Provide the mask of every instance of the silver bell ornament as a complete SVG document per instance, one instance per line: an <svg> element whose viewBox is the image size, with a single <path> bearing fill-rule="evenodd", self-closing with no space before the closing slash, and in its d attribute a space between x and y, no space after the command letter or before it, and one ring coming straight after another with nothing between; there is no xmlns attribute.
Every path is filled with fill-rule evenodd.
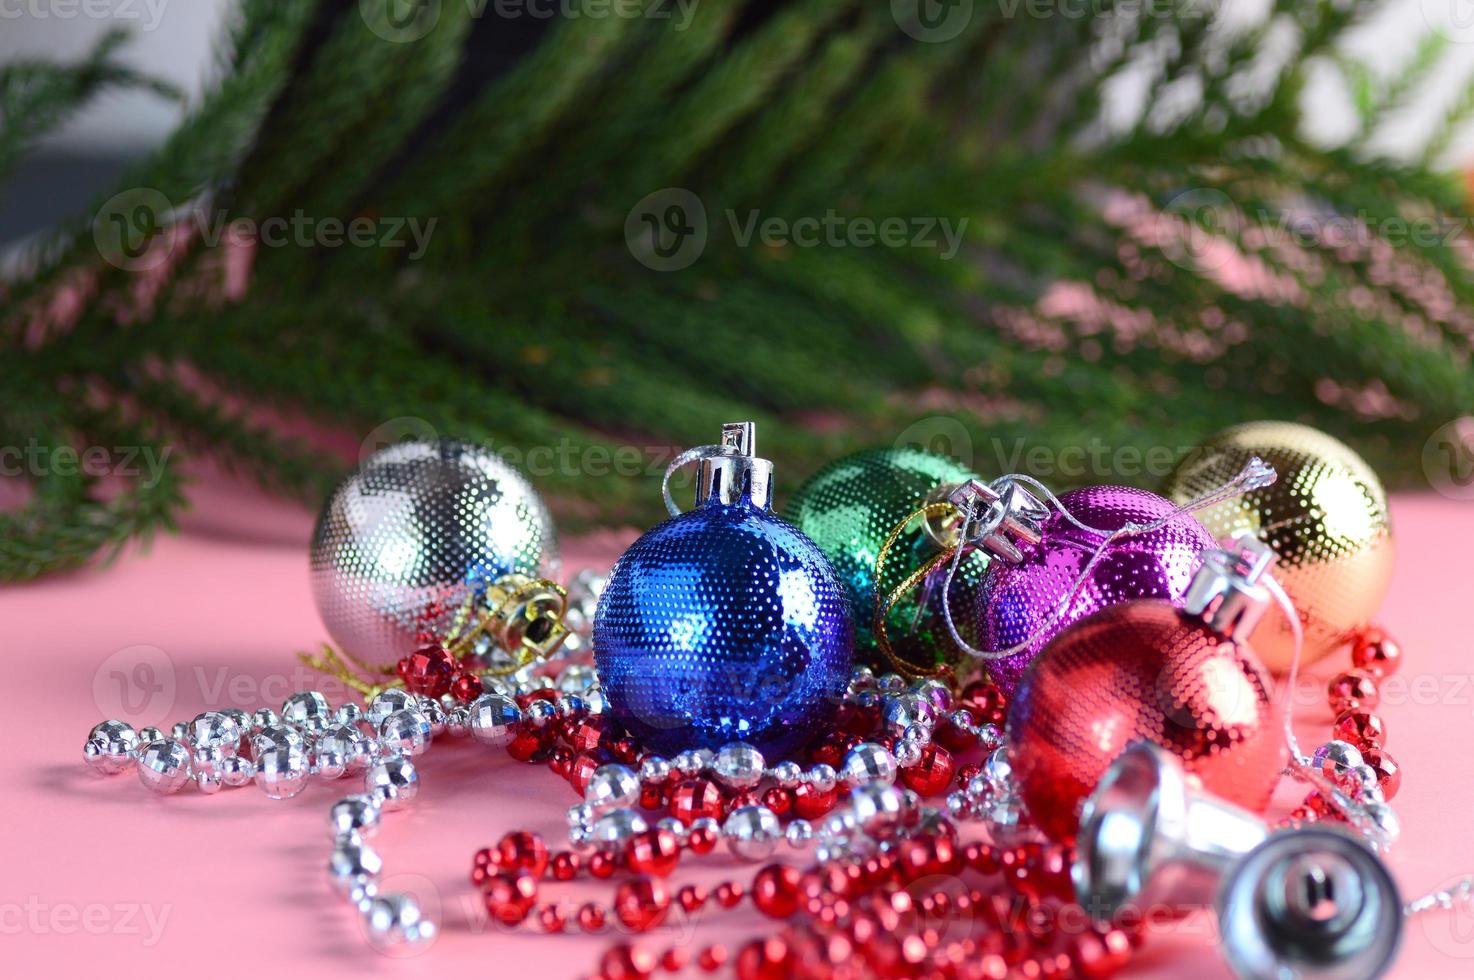
<svg viewBox="0 0 1474 980"><path fill-rule="evenodd" d="M1398 890L1384 863L1372 851L1343 831L1309 828L1277 832L1240 860L1224 878L1217 902L1221 948L1231 970L1242 980L1371 980L1384 974L1397 953L1403 931L1404 913Z"/></svg>
<svg viewBox="0 0 1474 980"><path fill-rule="evenodd" d="M1079 905L1097 921L1110 921L1124 909L1167 906L1184 909L1212 904L1223 874L1238 859L1265 840L1268 834L1266 822L1254 813L1193 787L1179 758L1154 743L1138 742L1126 749L1109 768L1083 807L1071 875Z"/></svg>
<svg viewBox="0 0 1474 980"><path fill-rule="evenodd" d="M337 644L359 661L391 665L418 648L445 635L468 596L510 574L538 577L555 573L558 555L551 515L530 482L489 449L460 441L408 441L385 448L366 459L330 496L316 523L310 553L313 593L321 618Z"/></svg>

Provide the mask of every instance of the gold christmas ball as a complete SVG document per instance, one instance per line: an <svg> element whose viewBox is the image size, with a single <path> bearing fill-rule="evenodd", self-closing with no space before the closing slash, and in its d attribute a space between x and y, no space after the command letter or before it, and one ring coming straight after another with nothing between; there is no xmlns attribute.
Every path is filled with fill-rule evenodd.
<svg viewBox="0 0 1474 980"><path fill-rule="evenodd" d="M1311 663L1341 646L1376 613L1388 590L1394 555L1386 494L1376 474L1362 458L1341 442L1307 425L1263 420L1232 427L1211 438L1199 453L1188 456L1168 478L1164 495L1181 504L1231 480L1253 455L1273 465L1279 477L1272 485L1199 511L1195 516L1220 540L1250 532L1268 544L1279 557L1273 571L1298 610L1304 633L1302 664ZM1277 609L1266 616L1250 640L1264 663L1277 674L1288 670L1293 653L1293 635L1283 613Z"/></svg>

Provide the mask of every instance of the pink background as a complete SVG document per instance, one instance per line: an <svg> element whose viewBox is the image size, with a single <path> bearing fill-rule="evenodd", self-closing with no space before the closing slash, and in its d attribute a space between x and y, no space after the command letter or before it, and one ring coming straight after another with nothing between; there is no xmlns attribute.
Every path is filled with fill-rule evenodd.
<svg viewBox="0 0 1474 980"><path fill-rule="evenodd" d="M315 781L296 800L270 801L252 786L207 797L191 790L169 798L154 797L130 773L105 779L85 768L79 751L90 726L108 715L165 728L208 707L277 705L287 693L311 685L339 700L342 694L296 666L292 654L326 640L309 595L304 555L312 515L216 479L204 480L181 536L159 540L147 554L129 553L114 566L7 589L0 598L13 691L1 724L5 796L0 806L0 949L6 975L73 976L98 968L116 977L338 975L388 976L471 969L478 975L569 978L592 973L608 940L507 933L487 924L465 877L473 850L515 827L541 830L555 846L572 791L549 773L461 741L438 746L422 760L422 796L412 809L388 815L375 843L386 863L386 890L412 891L442 920L442 934L431 947L404 963L368 947L355 915L325 887L326 809L353 786ZM1469 592L1463 558L1474 544L1470 506L1430 495L1395 499L1398 569L1383 618L1408 651L1403 681L1384 692L1390 752L1405 768L1397 805L1406 833L1391 862L1408 897L1474 869L1474 789L1469 762L1474 698L1468 652ZM1474 976L1474 917L1464 912L1411 922L1395 977ZM1153 936L1129 976L1224 976L1207 916ZM766 926L747 908L661 929L653 945L741 940ZM618 553L622 535L565 543L567 567L604 566ZM676 871L675 883L732 876L747 883L753 870L718 855ZM1317 697L1303 713L1303 740L1324 739L1330 720ZM550 885L548 894L607 898L609 890ZM1276 803L1280 813L1299 799L1292 788Z"/></svg>

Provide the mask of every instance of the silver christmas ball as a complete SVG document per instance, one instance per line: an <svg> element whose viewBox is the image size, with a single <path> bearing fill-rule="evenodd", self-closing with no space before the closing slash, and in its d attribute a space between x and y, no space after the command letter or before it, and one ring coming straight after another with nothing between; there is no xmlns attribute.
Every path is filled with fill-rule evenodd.
<svg viewBox="0 0 1474 980"><path fill-rule="evenodd" d="M333 718L333 711L325 695L315 691L299 691L288 697L284 703L280 716L282 723L293 726L306 727L326 725Z"/></svg>
<svg viewBox="0 0 1474 980"><path fill-rule="evenodd" d="M880 783L869 783L855 788L852 793L851 806L856 825L869 836L878 838L901 822L907 811L907 802L901 790L890 784Z"/></svg>
<svg viewBox="0 0 1474 980"><path fill-rule="evenodd" d="M380 807L374 799L366 795L351 795L337 802L330 808L329 823L332 834L335 838L355 833L363 837L371 836L377 830L380 819Z"/></svg>
<svg viewBox="0 0 1474 980"><path fill-rule="evenodd" d="M1362 754L1356 746L1342 740L1333 740L1318 747L1313 755L1313 763L1328 778L1339 785L1358 767L1365 763Z"/></svg>
<svg viewBox="0 0 1474 980"><path fill-rule="evenodd" d="M640 778L642 782L655 783L663 783L669 780L672 770L669 761L658 755L647 755L640 761Z"/></svg>
<svg viewBox="0 0 1474 980"><path fill-rule="evenodd" d="M111 774L122 771L134 763L133 754L139 745L139 737L130 724L116 720L107 720L93 727L84 748L84 757L88 763L100 772Z"/></svg>
<svg viewBox="0 0 1474 980"><path fill-rule="evenodd" d="M798 763L791 761L782 761L772 767L771 774L775 782L781 787L791 789L796 787L803 781L803 769Z"/></svg>
<svg viewBox="0 0 1474 980"><path fill-rule="evenodd" d="M815 790L821 793L826 793L834 787L838 779L838 775L831 765L820 763L813 766L807 773L806 780Z"/></svg>
<svg viewBox="0 0 1474 980"><path fill-rule="evenodd" d="M784 838L784 831L776 815L768 807L754 805L741 807L732 812L721 829L731 851L741 859L754 862L766 860L773 854L778 841Z"/></svg>
<svg viewBox="0 0 1474 980"><path fill-rule="evenodd" d="M196 747L207 747L234 746L240 739L242 731L235 717L222 712L206 711L196 716L190 724L190 739Z"/></svg>
<svg viewBox="0 0 1474 980"><path fill-rule="evenodd" d="M390 950L407 945L422 944L432 941L437 931L434 921L424 917L419 905L412 895L376 895L367 902L363 911L363 919L369 940L375 946Z"/></svg>
<svg viewBox="0 0 1474 980"><path fill-rule="evenodd" d="M727 787L740 791L757 786L763 777L764 757L757 749L744 743L731 743L722 747L716 755L713 765L714 776Z"/></svg>
<svg viewBox="0 0 1474 980"><path fill-rule="evenodd" d="M642 816L632 809L620 808L609 811L596 819L593 825L592 840L598 846L611 850L619 850L630 838L647 830L648 826Z"/></svg>
<svg viewBox="0 0 1474 980"><path fill-rule="evenodd" d="M392 757L383 760L370 767L365 774L365 794L374 800L385 810L395 810L403 808L413 801L419 790L419 776L413 764L403 757Z"/></svg>
<svg viewBox="0 0 1474 980"><path fill-rule="evenodd" d="M264 727L251 737L251 744L256 755L262 755L273 750L282 749L303 749L307 747L305 738L299 730L285 725L278 724Z"/></svg>
<svg viewBox="0 0 1474 980"><path fill-rule="evenodd" d="M641 781L632 769L619 764L606 764L596 769L588 781L585 791L585 801L597 810L632 807L640 800Z"/></svg>
<svg viewBox="0 0 1474 980"><path fill-rule="evenodd" d="M382 858L372 848L362 844L340 843L332 850L328 864L329 878L334 889L344 894L376 879L382 871L383 865Z"/></svg>
<svg viewBox="0 0 1474 980"><path fill-rule="evenodd" d="M885 783L893 783L897 774L897 764L890 752L882 745L874 743L860 743L849 750L844 759L842 770L843 778L852 785L861 785L874 782Z"/></svg>
<svg viewBox="0 0 1474 980"><path fill-rule="evenodd" d="M271 749L261 754L255 761L255 783L270 799L287 799L295 796L304 789L309 775L309 761L307 751L299 746L287 746Z"/></svg>
<svg viewBox="0 0 1474 980"><path fill-rule="evenodd" d="M137 767L140 780L146 787L161 794L172 794L182 788L191 779L191 753L185 744L173 739L165 738L149 742L138 757Z"/></svg>
<svg viewBox="0 0 1474 980"><path fill-rule="evenodd" d="M314 749L314 757L319 773L327 778L337 778L347 772L351 764L357 757L359 745L364 737L355 725L343 725L330 729L317 739Z"/></svg>
<svg viewBox="0 0 1474 980"><path fill-rule="evenodd" d="M504 746L511 741L521 717L521 711L515 700L499 694L483 694L470 704L470 729L472 737L480 743L494 747Z"/></svg>
<svg viewBox="0 0 1474 980"><path fill-rule="evenodd" d="M472 587L514 572L544 577L557 571L557 550L551 518L541 498L528 481L493 452L478 446L445 440L398 443L370 456L335 490L318 518L311 547L313 593L322 619L333 639L350 654L371 663L392 663L444 633Z"/></svg>
<svg viewBox="0 0 1474 980"><path fill-rule="evenodd" d="M910 694L886 699L884 714L884 721L889 732L895 735L900 735L913 725L919 725L929 730L935 725L937 714L936 709L930 701L919 695Z"/></svg>
<svg viewBox="0 0 1474 980"><path fill-rule="evenodd" d="M389 688L379 693L370 701L365 718L376 730L387 717L399 711L418 708L419 700L417 696L402 688Z"/></svg>
<svg viewBox="0 0 1474 980"><path fill-rule="evenodd" d="M220 776L225 786L238 787L253 781L255 772L254 761L238 756L229 756L224 759L220 766Z"/></svg>
<svg viewBox="0 0 1474 980"><path fill-rule="evenodd" d="M417 757L427 749L431 741L431 724L428 718L417 709L406 709L392 713L380 724L378 733L381 744L388 750L410 757Z"/></svg>

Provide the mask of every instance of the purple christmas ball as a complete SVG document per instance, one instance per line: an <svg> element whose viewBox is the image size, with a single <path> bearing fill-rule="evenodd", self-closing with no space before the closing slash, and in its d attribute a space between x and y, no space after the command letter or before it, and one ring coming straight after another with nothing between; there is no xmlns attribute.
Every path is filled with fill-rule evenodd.
<svg viewBox="0 0 1474 980"><path fill-rule="evenodd" d="M1028 665L1054 637L1074 623L1102 609L1133 599L1162 598L1179 604L1205 550L1217 545L1208 531L1191 515L1183 514L1152 532L1116 539L1063 612L1019 653L986 663L987 670L1000 689L1010 698ZM1042 536L1038 545L1021 545L1022 559L1017 565L995 560L990 565L978 594L981 646L988 650L1006 649L1027 639L1060 604L1103 540L1103 536L1081 530L1056 510L1041 525ZM1076 519L1092 527L1112 532L1129 523L1146 524L1168 515L1175 507L1169 500L1144 490L1114 486L1091 486L1060 495L1060 502Z"/></svg>

